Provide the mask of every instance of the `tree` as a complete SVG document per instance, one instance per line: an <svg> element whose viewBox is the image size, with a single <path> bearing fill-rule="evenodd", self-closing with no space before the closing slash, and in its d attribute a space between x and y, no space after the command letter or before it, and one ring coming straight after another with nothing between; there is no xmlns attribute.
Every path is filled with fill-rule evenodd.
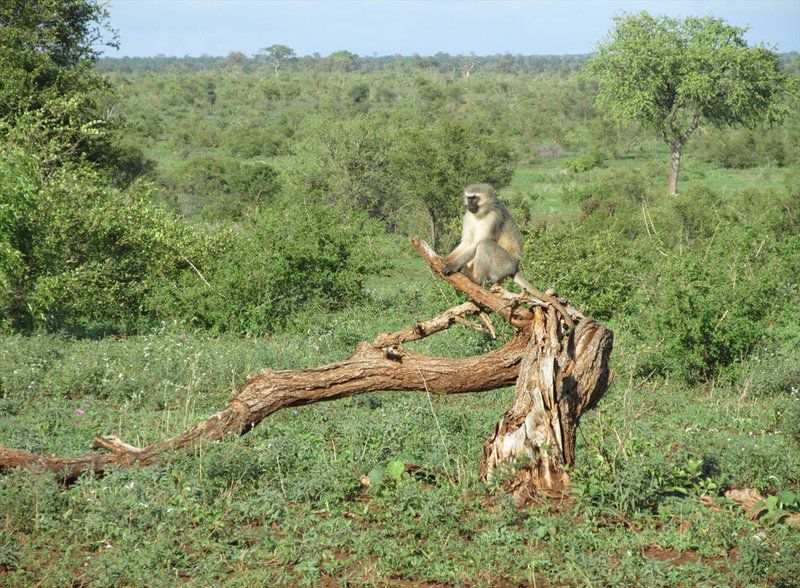
<svg viewBox="0 0 800 588"><path fill-rule="evenodd" d="M397 129L370 115L359 115L354 117L331 120L321 118L309 124L306 130L306 139L297 145L295 164L285 170L285 175L289 189L301 197L336 203L366 212L374 218L387 219L401 204L396 187L398 182L391 166L391 154L394 148Z"/></svg>
<svg viewBox="0 0 800 588"><path fill-rule="evenodd" d="M230 51L226 58L222 62L227 66L241 66L246 64L248 60L247 56L243 52L237 51Z"/></svg>
<svg viewBox="0 0 800 588"><path fill-rule="evenodd" d="M0 126L0 135L8 134L10 142L30 146L52 163L85 155L94 160L101 159L109 152L108 121L99 113L98 98L111 89L108 82L92 70L103 46L118 47L115 32L108 27L108 12L103 2L92 0L39 0L0 3Z"/></svg>
<svg viewBox="0 0 800 588"><path fill-rule="evenodd" d="M281 64L288 60L296 58L296 52L291 48L285 45L278 44L274 44L260 50L260 53L264 55L268 62L273 66L275 74L277 75L281 66Z"/></svg>
<svg viewBox="0 0 800 588"><path fill-rule="evenodd" d="M789 89L789 77L779 69L779 55L762 46L749 47L743 38L746 29L728 25L723 20L710 17L678 19L641 13L616 17L609 39L601 44L588 65L588 70L598 81L597 104L616 121L632 121L653 128L670 147L672 156L669 177L669 194L676 195L682 149L703 120L717 127L742 125L751 128L759 124L779 122L787 111L781 100Z"/></svg>
<svg viewBox="0 0 800 588"><path fill-rule="evenodd" d="M324 63L326 67L326 71L337 72L342 72L346 73L358 70L361 66L361 60L359 56L343 49L338 51L334 52L324 59Z"/></svg>

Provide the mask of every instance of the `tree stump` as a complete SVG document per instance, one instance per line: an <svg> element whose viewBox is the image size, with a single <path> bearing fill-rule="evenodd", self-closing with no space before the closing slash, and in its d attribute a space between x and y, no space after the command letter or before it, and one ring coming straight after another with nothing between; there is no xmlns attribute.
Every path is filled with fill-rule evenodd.
<svg viewBox="0 0 800 588"><path fill-rule="evenodd" d="M498 422L492 435L485 443L480 471L482 480L489 482L499 468L513 469L502 485L520 502L525 503L535 496L565 490L569 481L568 469L574 465L576 433L581 416L586 409L593 407L607 389L609 381L608 359L613 345L613 333L597 323L586 319L577 324L574 335L565 337L560 330L554 309L534 308L531 336L523 355L512 404Z"/></svg>

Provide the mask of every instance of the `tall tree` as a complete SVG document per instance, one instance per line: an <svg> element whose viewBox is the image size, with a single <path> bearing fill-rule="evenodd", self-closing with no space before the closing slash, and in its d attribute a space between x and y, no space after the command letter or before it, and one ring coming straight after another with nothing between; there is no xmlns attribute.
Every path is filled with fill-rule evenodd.
<svg viewBox="0 0 800 588"><path fill-rule="evenodd" d="M361 66L361 60L359 56L346 50L340 50L332 53L323 60L327 71L344 72L346 73L358 70Z"/></svg>
<svg viewBox="0 0 800 588"><path fill-rule="evenodd" d="M587 67L598 83L597 101L602 110L618 121L632 121L654 128L671 149L671 163L669 175L669 194L676 195L682 150L691 136L704 121L718 127L741 125L748 127L779 122L787 111L781 99L794 83L779 68L779 55L762 46L749 47L743 38L746 29L728 25L723 20L710 17L678 19L641 13L616 17L608 39L601 44Z"/></svg>
<svg viewBox="0 0 800 588"><path fill-rule="evenodd" d="M291 48L285 45L279 44L274 44L260 50L260 52L272 66L276 75L277 75L280 69L281 65L287 61L296 57L295 51Z"/></svg>

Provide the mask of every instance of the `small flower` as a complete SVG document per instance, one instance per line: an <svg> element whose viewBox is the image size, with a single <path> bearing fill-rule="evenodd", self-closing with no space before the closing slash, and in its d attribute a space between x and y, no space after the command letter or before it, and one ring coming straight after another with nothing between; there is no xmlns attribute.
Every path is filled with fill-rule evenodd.
<svg viewBox="0 0 800 588"><path fill-rule="evenodd" d="M77 408L76 410L75 408L75 414L80 416L84 415L86 411L85 410L81 408Z"/></svg>

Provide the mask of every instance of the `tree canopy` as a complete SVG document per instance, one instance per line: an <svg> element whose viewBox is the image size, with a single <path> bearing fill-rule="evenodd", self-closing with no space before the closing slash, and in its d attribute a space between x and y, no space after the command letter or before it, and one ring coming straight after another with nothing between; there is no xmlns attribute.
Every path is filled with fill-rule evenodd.
<svg viewBox="0 0 800 588"><path fill-rule="evenodd" d="M296 56L295 50L288 46L280 44L274 44L260 50L260 53L264 55L264 56L274 69L275 74L278 74L280 68L283 63L288 60L294 59Z"/></svg>

